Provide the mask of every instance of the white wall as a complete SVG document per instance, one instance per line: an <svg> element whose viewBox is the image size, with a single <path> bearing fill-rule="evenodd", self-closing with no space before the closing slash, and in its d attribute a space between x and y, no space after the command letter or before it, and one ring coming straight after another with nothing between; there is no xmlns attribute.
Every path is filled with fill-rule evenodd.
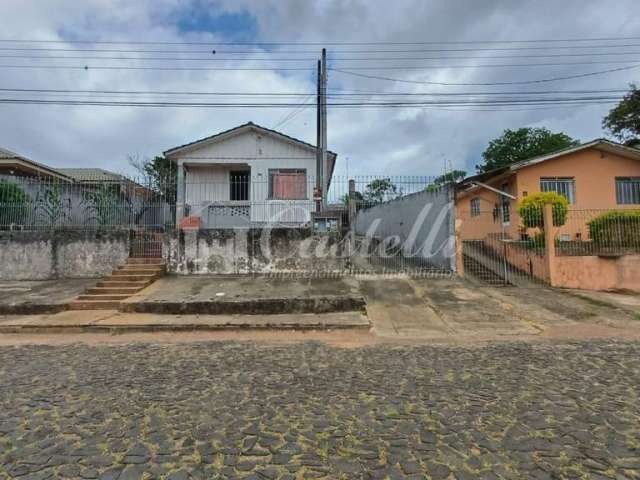
<svg viewBox="0 0 640 480"><path fill-rule="evenodd" d="M252 205L251 212L251 222L267 222L276 215L281 222L308 222L313 208L313 190L315 182L316 166L315 151L253 130L249 130L230 137L171 156L180 165L186 166L186 185L185 200L188 205L196 206L204 202L229 200L229 171L242 169L241 165L249 165L251 172L250 200ZM268 199L269 169L287 168L306 169L307 177L307 200L298 200L288 201ZM219 187L214 190L213 185Z"/></svg>

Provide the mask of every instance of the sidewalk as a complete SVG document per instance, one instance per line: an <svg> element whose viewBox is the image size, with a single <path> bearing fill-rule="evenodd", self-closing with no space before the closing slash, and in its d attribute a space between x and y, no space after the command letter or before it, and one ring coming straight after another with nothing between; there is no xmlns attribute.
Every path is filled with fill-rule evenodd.
<svg viewBox="0 0 640 480"><path fill-rule="evenodd" d="M55 313L66 310L66 305L95 284L98 279L91 278L85 279L46 280L38 281L0 281L0 315L9 315L49 313Z"/></svg>

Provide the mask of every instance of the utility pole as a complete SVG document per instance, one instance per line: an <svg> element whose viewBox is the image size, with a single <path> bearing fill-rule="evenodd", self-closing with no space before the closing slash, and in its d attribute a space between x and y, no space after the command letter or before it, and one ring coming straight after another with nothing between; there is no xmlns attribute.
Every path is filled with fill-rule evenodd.
<svg viewBox="0 0 640 480"><path fill-rule="evenodd" d="M321 144L322 162L322 206L327 207L328 181L329 177L327 157L327 101L326 97L327 89L327 70L326 49L323 47L322 52L321 63L322 67L321 78L321 116L322 120L321 124L322 130L321 134L322 140Z"/></svg>
<svg viewBox="0 0 640 480"><path fill-rule="evenodd" d="M323 186L323 171L322 140L322 121L321 108L322 98L321 94L322 74L322 63L320 59L317 64L317 113L316 117L317 123L316 158L316 178L314 195L314 199L316 199L316 213L320 213L322 205L322 198L321 194Z"/></svg>

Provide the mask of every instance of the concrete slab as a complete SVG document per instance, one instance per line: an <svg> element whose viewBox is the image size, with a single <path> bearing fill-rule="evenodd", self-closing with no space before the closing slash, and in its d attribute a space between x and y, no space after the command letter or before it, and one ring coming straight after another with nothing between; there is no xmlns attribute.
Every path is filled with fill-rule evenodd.
<svg viewBox="0 0 640 480"><path fill-rule="evenodd" d="M97 279L67 279L63 280L23 281L0 281L0 315L23 314L52 313L64 310L69 302L95 284Z"/></svg>
<svg viewBox="0 0 640 480"><path fill-rule="evenodd" d="M361 329L369 330L370 326L368 319L358 312L348 312L324 314L252 315L182 315L127 314L115 311L67 311L52 315L40 315L5 317L0 319L0 333L51 333L104 332L115 333L173 331L212 331L234 329L267 329L272 330L283 329L306 330Z"/></svg>
<svg viewBox="0 0 640 480"><path fill-rule="evenodd" d="M260 276L170 276L162 279L121 303L120 310L126 312L180 314L253 314L257 315L295 313L327 313L345 311L361 311L364 307L364 300L358 289L358 284L354 279L336 278L315 278L311 279L297 278L276 278Z"/></svg>

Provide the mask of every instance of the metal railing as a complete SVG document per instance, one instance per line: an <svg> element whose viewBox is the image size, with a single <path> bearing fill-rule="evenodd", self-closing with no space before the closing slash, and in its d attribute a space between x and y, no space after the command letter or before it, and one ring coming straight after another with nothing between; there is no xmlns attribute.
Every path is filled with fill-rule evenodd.
<svg viewBox="0 0 640 480"><path fill-rule="evenodd" d="M617 256L640 253L640 209L626 208L608 209L568 210L565 216L559 220L555 237L556 256Z"/></svg>
<svg viewBox="0 0 640 480"><path fill-rule="evenodd" d="M306 174L296 177L281 178L276 181L270 176L233 175L232 172L212 170L201 175L188 175L180 186L175 175L168 175L160 180L156 177L126 177L120 174L111 178L85 176L80 180L70 180L0 175L0 230L41 230L62 228L79 229L112 228L137 228L168 229L179 227L175 220L187 216L199 217L202 226L208 228L229 228L249 226L308 225L312 215L319 207L314 197L315 178ZM360 210L435 187L433 177L397 177L373 176L349 178L333 176L323 211L346 212L348 203L352 200ZM349 195L349 179L356 188Z"/></svg>

